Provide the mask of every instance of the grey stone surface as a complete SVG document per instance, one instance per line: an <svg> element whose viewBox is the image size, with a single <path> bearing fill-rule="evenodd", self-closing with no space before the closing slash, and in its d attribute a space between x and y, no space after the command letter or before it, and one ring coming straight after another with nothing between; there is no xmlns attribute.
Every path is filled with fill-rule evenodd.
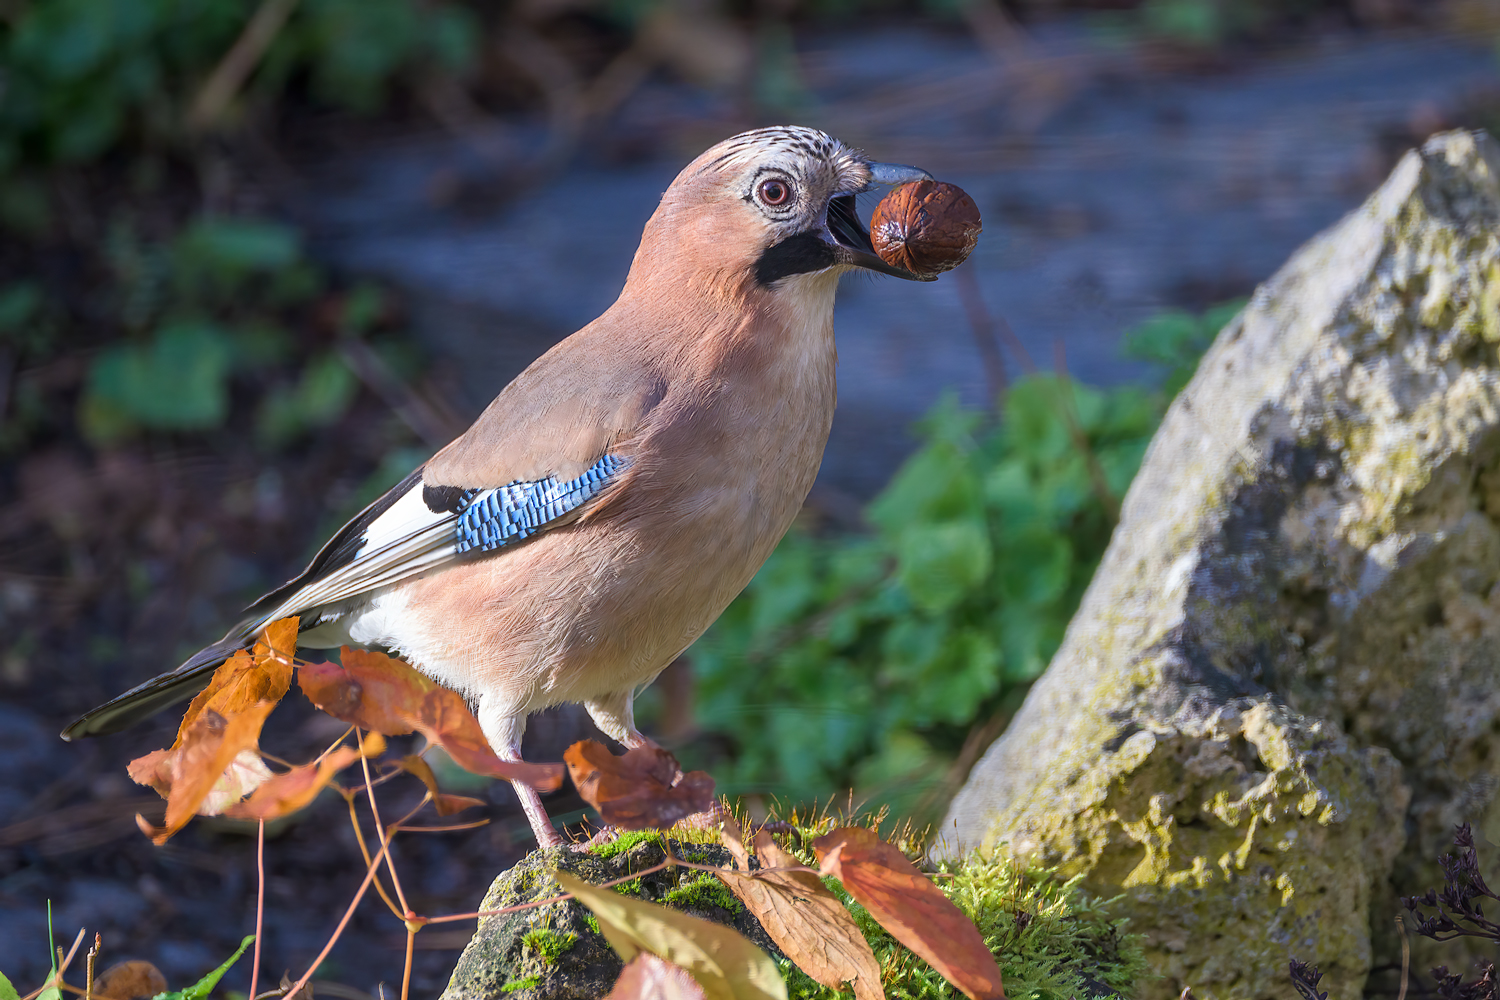
<svg viewBox="0 0 1500 1000"><path fill-rule="evenodd" d="M1299 250L1219 337L1160 428L1124 505L1120 526L1058 654L1005 734L976 766L946 818L942 852L1007 849L1080 873L1094 892L1125 892L1136 927L1150 934L1149 956L1165 976L1149 995L1250 998L1287 996L1286 959L1317 962L1334 997L1358 996L1372 964L1400 963L1393 927L1399 896L1442 885L1434 858L1450 844L1453 823L1474 821L1485 865L1496 861L1500 817L1500 354L1500 148L1485 134L1447 133L1407 156L1364 206ZM1474 951L1416 939L1411 967L1469 968Z"/></svg>

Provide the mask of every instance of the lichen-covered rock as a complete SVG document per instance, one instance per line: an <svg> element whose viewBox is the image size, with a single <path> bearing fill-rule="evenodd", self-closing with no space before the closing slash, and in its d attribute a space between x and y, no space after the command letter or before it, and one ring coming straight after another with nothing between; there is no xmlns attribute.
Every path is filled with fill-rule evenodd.
<svg viewBox="0 0 1500 1000"><path fill-rule="evenodd" d="M1500 426L1500 153L1485 134L1448 133L1409 154L1362 208L1300 250L1222 333L1167 416L1125 501L1120 526L1058 654L1005 735L981 760L951 808L937 853L1005 849L1081 874L1095 893L1125 892L1135 928L1151 935L1148 957L1163 976L1146 995L1174 998L1187 985L1200 999L1286 997L1288 958L1318 963L1333 997L1359 996L1375 956L1390 964L1398 897L1441 884L1434 860L1461 819L1500 842ZM1411 966L1467 966L1463 946L1417 940Z"/></svg>
<svg viewBox="0 0 1500 1000"><path fill-rule="evenodd" d="M459 961L441 1000L595 1000L608 994L623 965L598 929L595 919L581 903L572 900L483 919ZM588 851L567 847L535 852L496 878L479 909L496 910L561 894L549 872L557 868L596 884L627 877L661 863L666 857L659 839L627 834L621 841ZM780 957L757 922L712 873L673 867L615 887L619 891L734 927L776 958ZM701 864L730 866L731 855L717 844L687 844L670 841L674 856Z"/></svg>

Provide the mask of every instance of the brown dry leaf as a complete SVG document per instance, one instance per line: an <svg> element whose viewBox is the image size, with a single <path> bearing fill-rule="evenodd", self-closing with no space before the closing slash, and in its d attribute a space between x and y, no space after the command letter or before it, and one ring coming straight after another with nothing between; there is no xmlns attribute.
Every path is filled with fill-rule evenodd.
<svg viewBox="0 0 1500 1000"><path fill-rule="evenodd" d="M461 767L476 774L521 781L543 791L555 790L561 783L563 770L560 765L501 761L494 753L477 722L460 695L435 683L401 660L376 652L343 647L341 653L342 666L331 663L306 664L299 669L299 684L306 695L321 710L341 720L388 736L420 731L433 743L442 746Z"/></svg>
<svg viewBox="0 0 1500 1000"><path fill-rule="evenodd" d="M151 962L139 960L121 962L112 966L95 979L92 994L100 1000L137 1000L141 998L151 998L167 991L168 985L164 976Z"/></svg>
<svg viewBox="0 0 1500 1000"><path fill-rule="evenodd" d="M299 618L291 617L266 626L265 635L269 642L256 642L253 651L239 650L216 670L208 686L193 699L184 715L173 750L179 746L185 733L204 711L212 710L227 718L263 701L277 702L285 695L290 686Z"/></svg>
<svg viewBox="0 0 1500 1000"><path fill-rule="evenodd" d="M361 752L353 747L341 746L308 764L297 766L286 772L275 776L258 787L247 800L230 805L223 813L232 818L269 821L289 815L309 805L340 771L361 758ZM363 756L373 758L386 750L385 739L378 734L372 734L364 741Z"/></svg>
<svg viewBox="0 0 1500 1000"><path fill-rule="evenodd" d="M476 798L441 792L431 767L421 756L409 755L401 759L397 764L401 769L418 777L427 787L439 816L447 816L473 807L486 805L484 801Z"/></svg>
<svg viewBox="0 0 1500 1000"><path fill-rule="evenodd" d="M1000 969L973 922L897 849L867 828L839 828L819 838L813 843L823 874L838 878L845 888L887 931L972 1000L1005 1000Z"/></svg>
<svg viewBox="0 0 1500 1000"><path fill-rule="evenodd" d="M707 1000L705 992L687 971L648 952L641 952L625 966L606 1000Z"/></svg>
<svg viewBox="0 0 1500 1000"><path fill-rule="evenodd" d="M595 886L564 872L551 872L557 883L595 914L601 930L613 949L627 962L647 951L688 971L709 1000L787 1000L786 986L769 956L735 930L667 907L622 895L614 890Z"/></svg>
<svg viewBox="0 0 1500 1000"><path fill-rule="evenodd" d="M195 813L213 815L242 798L272 776L255 751L263 723L277 702L261 701L227 718L211 708L204 710L179 736L178 743L169 751L158 751L132 762L127 770L138 783L150 785L168 800L163 826L155 828L138 815L137 822L159 846L184 826Z"/></svg>
<svg viewBox="0 0 1500 1000"><path fill-rule="evenodd" d="M460 695L445 688L437 687L427 693L411 722L431 742L442 747L459 766L472 773L511 780L519 780L542 792L551 792L561 785L564 771L562 765L504 761L496 756L478 723Z"/></svg>
<svg viewBox="0 0 1500 1000"><path fill-rule="evenodd" d="M428 692L437 688L436 684L404 662L381 653L344 647L341 651L342 666L332 662L304 664L298 670L298 683L306 695L321 711L361 728L389 736L403 735L413 731L414 726L408 719Z"/></svg>
<svg viewBox="0 0 1500 1000"><path fill-rule="evenodd" d="M598 811L604 822L625 830L652 828L663 829L688 816L708 810L715 805L713 779L703 771L682 774L676 758L668 751L655 747L636 748L617 757L596 740L585 740L572 745L565 753L565 760L580 795Z"/></svg>
<svg viewBox="0 0 1500 1000"><path fill-rule="evenodd" d="M812 871L766 871L751 878L727 873L719 876L760 923L777 947L812 979L833 990L842 990L845 983L852 983L857 1000L880 1000L884 997L879 963L848 910ZM801 862L781 849L768 831L760 830L753 841L763 869L800 868ZM748 852L738 838L727 829L721 831L722 840L743 870L749 871Z"/></svg>

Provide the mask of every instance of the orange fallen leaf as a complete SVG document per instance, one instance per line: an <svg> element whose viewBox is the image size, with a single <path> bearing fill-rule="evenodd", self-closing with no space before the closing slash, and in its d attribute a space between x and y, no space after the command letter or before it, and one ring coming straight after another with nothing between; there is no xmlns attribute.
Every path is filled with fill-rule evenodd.
<svg viewBox="0 0 1500 1000"><path fill-rule="evenodd" d="M818 838L813 844L822 874L838 878L849 893L864 906L882 927L972 1000L1005 1000L1000 969L972 920L955 905L896 848L865 828L840 828Z"/></svg>
<svg viewBox="0 0 1500 1000"><path fill-rule="evenodd" d="M400 760L397 766L419 778L427 787L439 816L447 816L473 807L486 805L484 801L476 798L441 792L431 766L421 756L409 755Z"/></svg>
<svg viewBox="0 0 1500 1000"><path fill-rule="evenodd" d="M227 718L263 701L278 702L286 693L290 686L299 620L293 617L274 622L265 628L265 640L254 644L253 650L239 650L216 670L208 686L193 699L183 717L174 749L181 743L183 735L204 711L212 710Z"/></svg>
<svg viewBox="0 0 1500 1000"><path fill-rule="evenodd" d="M284 773L276 775L256 788L249 798L231 805L224 813L232 818L269 821L289 815L309 805L323 789L331 783L338 772L361 758L361 751L341 745L309 764L296 766ZM364 742L363 757L373 757L385 752L385 740L378 734L373 734Z"/></svg>
<svg viewBox="0 0 1500 1000"><path fill-rule="evenodd" d="M606 1000L707 1000L705 992L687 971L648 952L642 951L625 966Z"/></svg>
<svg viewBox="0 0 1500 1000"><path fill-rule="evenodd" d="M94 980L92 994L100 1000L137 1000L141 998L151 998L167 991L168 985L164 976L151 962L140 960L122 962L110 967Z"/></svg>
<svg viewBox="0 0 1500 1000"><path fill-rule="evenodd" d="M842 990L845 983L852 983L857 1000L883 1000L879 962L847 908L822 882L816 872L804 871L765 871L753 877L725 874L719 877L758 921L779 949L812 979L833 990ZM781 849L767 830L761 830L755 835L754 846L763 869L802 868L801 862ZM728 828L721 830L721 838L743 871L750 871L748 850Z"/></svg>
<svg viewBox="0 0 1500 1000"><path fill-rule="evenodd" d="M667 751L656 747L635 748L618 757L597 741L585 740L573 744L564 755L574 783L582 797L597 810L605 822L621 829L667 828L685 817L708 810L715 805L713 779L702 770L683 774L675 757Z"/></svg>
<svg viewBox="0 0 1500 1000"><path fill-rule="evenodd" d="M195 813L214 816L273 776L255 751L264 721L277 702L264 700L228 717L206 707L185 729L172 749L154 752L132 762L127 771L137 783L150 785L168 800L163 826L155 827L137 815L137 823L159 846L186 824Z"/></svg>

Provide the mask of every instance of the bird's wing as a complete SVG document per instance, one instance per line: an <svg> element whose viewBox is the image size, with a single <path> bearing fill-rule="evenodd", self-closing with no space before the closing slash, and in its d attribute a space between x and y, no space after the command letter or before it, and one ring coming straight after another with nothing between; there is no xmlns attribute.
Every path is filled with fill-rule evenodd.
<svg viewBox="0 0 1500 1000"><path fill-rule="evenodd" d="M247 608L248 633L271 621L349 600L435 568L460 557L490 552L524 541L538 532L572 522L589 502L616 483L633 462L628 455L605 453L575 477L563 481L553 475L533 480L516 480L495 488L436 486L426 482L426 468L419 469L335 535L303 574Z"/></svg>
<svg viewBox="0 0 1500 1000"><path fill-rule="evenodd" d="M499 552L541 532L568 524L628 486L637 441L666 388L644 366L625 367L607 350L562 351L577 335L547 354L509 385L469 430L340 529L299 576L256 601L223 640L199 652L176 669L137 686L81 717L62 732L65 738L118 731L202 690L216 667L268 623L294 615L303 616L303 628L315 626L321 617L307 612L328 609L460 559Z"/></svg>

